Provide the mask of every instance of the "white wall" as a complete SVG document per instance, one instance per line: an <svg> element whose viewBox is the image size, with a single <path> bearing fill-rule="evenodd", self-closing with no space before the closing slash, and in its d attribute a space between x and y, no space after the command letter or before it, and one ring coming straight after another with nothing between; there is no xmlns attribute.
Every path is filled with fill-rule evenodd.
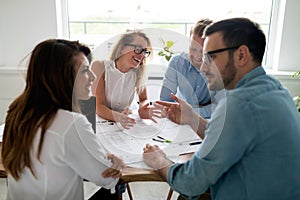
<svg viewBox="0 0 300 200"><path fill-rule="evenodd" d="M58 23L61 27L61 22L57 20L56 4L65 0L0 0L0 125L4 120L7 107L14 98L23 90L25 82L19 72L26 63L22 63L20 67L19 63L33 48L36 44L42 40L49 38L57 37L66 31L60 28L56 28ZM274 52L274 62L269 62L281 71L284 68L292 70L300 70L300 28L299 24L300 12L296 9L300 8L300 1L296 0L276 0L276 2L286 3L284 16L280 16L276 19L283 22L274 30L272 34L276 34L279 38L272 42L270 51ZM288 87L293 95L300 94L300 81L295 79L290 79L290 75L278 75L277 77ZM65 9L64 4L60 9Z"/></svg>
<svg viewBox="0 0 300 200"><path fill-rule="evenodd" d="M300 1L298 0L287 0L286 2L286 6L285 10L289 12L285 12L282 36L278 66L279 71L280 70L284 69L289 70L300 70L300 55L299 57L300 51L300 25L299 20L300 16L299 11L300 5Z"/></svg>
<svg viewBox="0 0 300 200"><path fill-rule="evenodd" d="M14 98L18 96L22 91L24 87L25 83L24 74L24 70L18 70L6 68L7 69L1 69L0 78L0 123L1 125L4 120L4 116L5 117L8 106Z"/></svg>
<svg viewBox="0 0 300 200"><path fill-rule="evenodd" d="M3 58L3 64L8 67L16 67L19 63L32 49L38 42L44 39L57 36L56 14L55 9L55 0L28 0L24 1L18 0L1 0L1 10L0 15L1 19L1 38Z"/></svg>
<svg viewBox="0 0 300 200"><path fill-rule="evenodd" d="M268 51L267 64L269 66L276 70L282 71L281 70L300 71L300 55L299 57L300 49L300 31L299 20L300 14L298 11L300 7L300 0L274 0L275 5L273 11L273 15L272 20L277 23L271 23L270 33L269 38L271 38Z"/></svg>
<svg viewBox="0 0 300 200"><path fill-rule="evenodd" d="M55 0L25 0L27 1L19 0L0 0L0 125L3 121L6 114L7 107L16 96L21 93L24 87L25 83L24 79L20 73L25 65L24 61L21 65L20 62L26 55L28 55L35 45L44 39L57 37L56 9L55 8L56 4Z"/></svg>

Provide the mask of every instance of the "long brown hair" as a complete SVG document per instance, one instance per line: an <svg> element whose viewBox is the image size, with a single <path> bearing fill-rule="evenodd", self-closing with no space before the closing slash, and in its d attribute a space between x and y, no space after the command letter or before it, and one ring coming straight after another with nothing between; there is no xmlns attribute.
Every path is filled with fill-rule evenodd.
<svg viewBox="0 0 300 200"><path fill-rule="evenodd" d="M73 97L73 87L76 75L75 65L76 63L76 56L82 51L86 56L90 51L88 48L76 41L49 39L38 44L34 49L31 54L27 70L26 85L25 89L21 95L15 99L9 107L5 121L5 125L3 139L2 155L3 165L7 172L11 174L17 181L25 167L29 168L31 172L35 175L30 156L32 149L33 140L39 128L41 128L41 135L38 148L37 158L40 159L40 155L43 143L45 133L53 121L59 108L70 111L74 110L74 108L79 107Z"/></svg>
<svg viewBox="0 0 300 200"><path fill-rule="evenodd" d="M142 37L146 40L147 44L147 48L151 53L152 55L153 51L152 47L151 42L148 36L141 30L127 30L127 32L123 33L120 37L120 39L115 43L110 56L110 60L113 61L117 60L121 55L121 53L123 49L126 45L125 44L131 43L137 35L138 36ZM136 87L139 94L142 91L145 77L146 73L146 60L145 58L138 68L138 76L136 84Z"/></svg>

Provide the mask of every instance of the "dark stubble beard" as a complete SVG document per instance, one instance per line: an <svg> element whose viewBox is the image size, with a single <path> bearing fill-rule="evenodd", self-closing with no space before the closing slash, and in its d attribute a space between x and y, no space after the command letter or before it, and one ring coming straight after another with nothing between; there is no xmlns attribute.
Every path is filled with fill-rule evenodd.
<svg viewBox="0 0 300 200"><path fill-rule="evenodd" d="M222 72L221 73L222 76L225 89L229 89L230 86L231 88L232 83L235 78L237 71L234 65L233 56L231 55L229 55L229 59L227 63L224 68L225 70Z"/></svg>
<svg viewBox="0 0 300 200"><path fill-rule="evenodd" d="M214 76L218 76L219 79L215 82L213 84L209 85L209 89L212 91L217 91L221 90L225 88L227 89L229 85L231 85L235 77L237 72L236 71L235 66L234 68L234 63L232 55L229 55L229 58L225 66L223 71L219 71L219 73L214 75ZM210 73L206 74L207 75Z"/></svg>

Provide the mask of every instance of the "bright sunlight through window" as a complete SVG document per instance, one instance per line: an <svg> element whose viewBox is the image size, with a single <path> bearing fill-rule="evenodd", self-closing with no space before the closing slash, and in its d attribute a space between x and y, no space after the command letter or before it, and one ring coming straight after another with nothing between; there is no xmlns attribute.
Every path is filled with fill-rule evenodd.
<svg viewBox="0 0 300 200"><path fill-rule="evenodd" d="M132 0L127 1L121 0L110 0L105 2L97 0L68 0L69 34L70 39L80 40L92 46L96 46L111 37L130 29L159 28L171 30L187 36L189 35L190 28L199 18L209 18L215 21L218 20L233 17L246 17L260 24L266 35L268 44L269 29L270 25L272 10L272 0L209 0L187 0L179 2L155 0L150 1Z"/></svg>

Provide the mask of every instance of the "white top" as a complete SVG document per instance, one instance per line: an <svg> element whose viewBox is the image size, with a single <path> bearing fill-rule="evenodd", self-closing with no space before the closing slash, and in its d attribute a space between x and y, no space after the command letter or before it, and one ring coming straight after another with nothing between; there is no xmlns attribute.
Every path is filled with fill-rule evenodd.
<svg viewBox="0 0 300 200"><path fill-rule="evenodd" d="M24 170L18 183L8 173L8 188L7 199L54 200L84 200L83 183L83 179L89 180L100 186L107 188L114 188L119 179L110 178L104 179L100 174L113 164L107 160L106 155L96 136L93 132L91 125L84 115L63 110L59 110L54 121L50 127L46 132L41 155L41 162L36 159L36 155L40 136L40 129L34 139L34 149L31 156L34 169L37 179L32 174L28 168Z"/></svg>
<svg viewBox="0 0 300 200"><path fill-rule="evenodd" d="M134 98L137 78L137 69L132 69L130 70L126 73L121 72L115 67L115 63L112 61L108 61L106 60L104 61L105 65L105 88L106 106L115 111L122 112L125 108L126 106L130 106Z"/></svg>
<svg viewBox="0 0 300 200"><path fill-rule="evenodd" d="M0 125L0 142L2 142L3 137L3 133L5 124L1 124L3 125Z"/></svg>

